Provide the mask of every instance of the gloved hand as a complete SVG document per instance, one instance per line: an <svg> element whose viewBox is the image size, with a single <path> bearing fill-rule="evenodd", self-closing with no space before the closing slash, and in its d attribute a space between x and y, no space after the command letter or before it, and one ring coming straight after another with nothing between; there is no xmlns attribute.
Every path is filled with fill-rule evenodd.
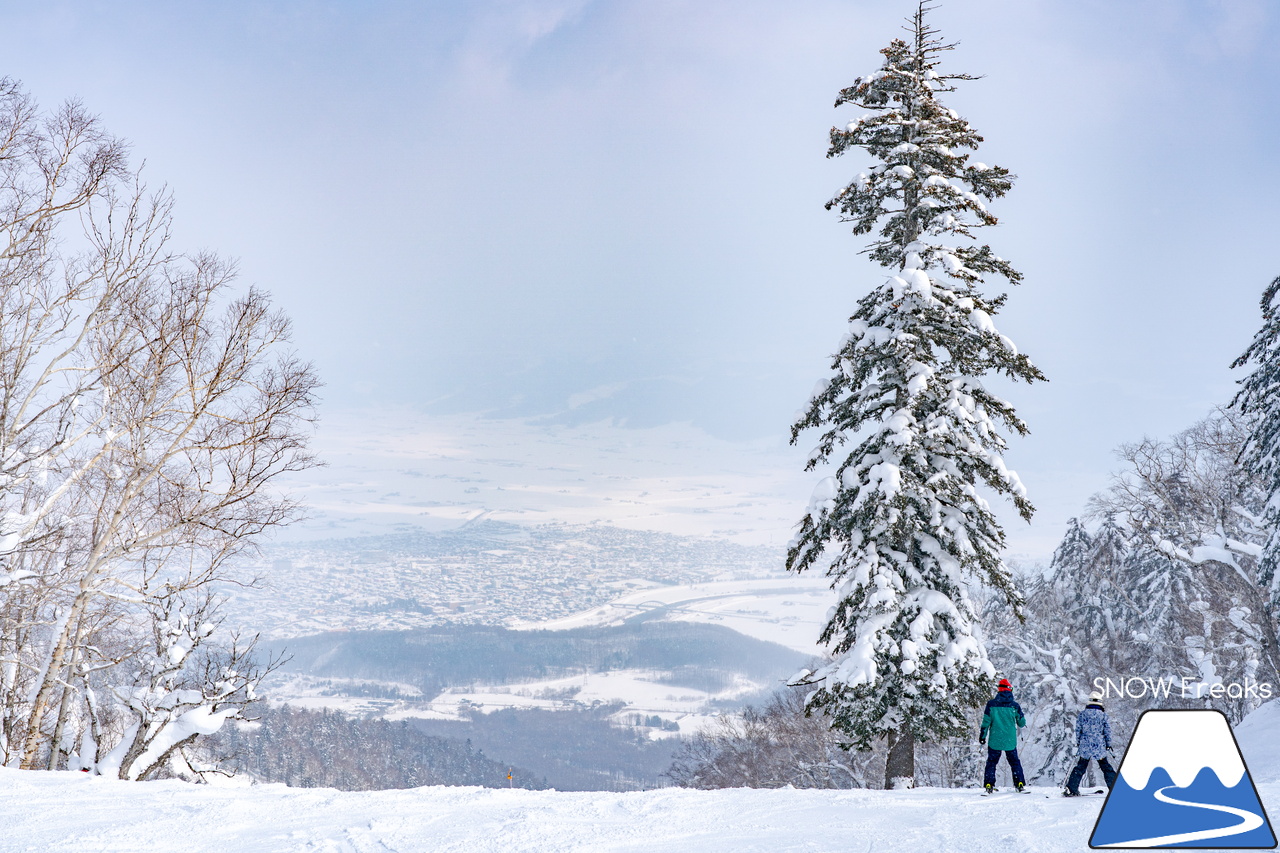
<svg viewBox="0 0 1280 853"><path fill-rule="evenodd" d="M986 737L985 733L980 734L978 741L980 745L984 745L986 742Z"/></svg>

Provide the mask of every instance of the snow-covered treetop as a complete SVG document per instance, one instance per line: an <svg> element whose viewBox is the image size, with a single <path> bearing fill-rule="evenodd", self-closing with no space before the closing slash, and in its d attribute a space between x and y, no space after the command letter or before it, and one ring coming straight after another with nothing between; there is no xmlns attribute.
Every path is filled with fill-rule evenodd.
<svg viewBox="0 0 1280 853"><path fill-rule="evenodd" d="M963 149L975 150L983 139L960 115L938 102L937 94L954 90L953 81L976 79L969 75L938 73L939 55L955 46L943 43L923 21L924 6L916 12L912 44L898 38L882 51L885 58L881 69L860 77L840 94L835 106L850 104L873 111L830 132L829 158L841 155L851 148L862 148L881 162L861 173L826 204L828 209L837 208L856 234L870 233L884 216L878 239L866 250L880 265L903 269L912 243L924 242L918 250L926 269L939 268L961 281L976 282L992 272L1016 283L1022 276L986 246L949 246L956 237L972 238L971 228L997 224L984 202L1003 196L1012 186L1012 176L1006 168L970 161Z"/></svg>
<svg viewBox="0 0 1280 853"><path fill-rule="evenodd" d="M1247 437L1241 455L1241 462L1246 468L1264 479L1268 493L1274 496L1280 489L1280 406L1276 402L1280 398L1280 293L1280 277L1276 277L1265 290L1261 299L1263 324L1244 353L1233 362L1232 368L1254 365L1254 372L1240 381L1241 387L1231 405L1251 418L1253 428Z"/></svg>
<svg viewBox="0 0 1280 853"><path fill-rule="evenodd" d="M1254 365L1253 371L1240 382L1241 387L1231 406L1243 414L1250 426L1237 459L1241 466L1256 478L1265 496L1264 524L1270 531L1260 555L1259 579L1270 586L1273 604L1280 605L1280 479L1280 303L1280 277L1276 277L1264 291L1261 301L1263 324L1246 350L1231 366L1236 368Z"/></svg>
<svg viewBox="0 0 1280 853"><path fill-rule="evenodd" d="M1066 533L1054 552L1050 565L1051 573L1066 571L1078 571L1087 559L1092 547L1093 540L1078 519L1074 517L1068 520Z"/></svg>

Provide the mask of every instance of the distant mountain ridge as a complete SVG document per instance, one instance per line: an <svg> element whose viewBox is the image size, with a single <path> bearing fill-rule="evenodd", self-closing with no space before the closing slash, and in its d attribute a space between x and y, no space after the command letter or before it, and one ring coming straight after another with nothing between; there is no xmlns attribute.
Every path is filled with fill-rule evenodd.
<svg viewBox="0 0 1280 853"><path fill-rule="evenodd" d="M445 688L480 683L498 684L541 680L568 674L638 669L663 670L688 680L715 678L716 674L738 674L755 681L773 683L808 662L805 655L777 644L752 638L720 626L688 622L641 622L616 626L590 627L558 631L516 631L494 626L447 626L409 631L328 633L274 644L271 649L292 655L285 671L310 675L411 683L429 696Z"/></svg>

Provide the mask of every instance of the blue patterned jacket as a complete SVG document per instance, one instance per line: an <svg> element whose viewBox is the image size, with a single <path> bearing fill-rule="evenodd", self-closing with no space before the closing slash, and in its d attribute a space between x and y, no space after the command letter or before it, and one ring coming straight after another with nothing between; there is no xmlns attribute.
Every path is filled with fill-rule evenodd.
<svg viewBox="0 0 1280 853"><path fill-rule="evenodd" d="M1075 727L1079 758L1094 760L1104 758L1111 747L1111 729L1108 717L1102 705L1097 703L1090 703L1078 715Z"/></svg>

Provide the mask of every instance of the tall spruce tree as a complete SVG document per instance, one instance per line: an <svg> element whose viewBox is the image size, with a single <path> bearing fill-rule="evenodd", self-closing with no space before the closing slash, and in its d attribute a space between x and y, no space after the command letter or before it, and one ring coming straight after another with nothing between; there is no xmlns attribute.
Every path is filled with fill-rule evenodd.
<svg viewBox="0 0 1280 853"><path fill-rule="evenodd" d="M1086 563L1094 541L1077 517L1071 517L1067 523L1067 530L1051 558L1049 575L1053 576L1063 572L1076 572Z"/></svg>
<svg viewBox="0 0 1280 853"><path fill-rule="evenodd" d="M1134 604L1126 609L1137 617L1131 639L1136 646L1126 657L1135 664L1129 667L1129 671L1158 673L1162 675L1195 675L1185 670L1190 662L1186 653L1188 636L1196 633L1199 626L1186 624L1189 603L1196 600L1196 584L1190 564L1175 560L1149 543L1139 542L1125 558L1122 573L1124 592ZM1141 614L1134 612L1139 601L1142 606Z"/></svg>
<svg viewBox="0 0 1280 853"><path fill-rule="evenodd" d="M1261 299L1262 326L1245 352L1232 363L1234 369L1254 365L1252 372L1240 382L1241 387L1231 404L1248 418L1250 426L1238 459L1241 466L1260 481L1266 497L1264 518L1269 534L1262 548L1258 569L1258 580L1269 589L1273 609L1280 609L1280 530L1280 277L1276 277L1265 290Z"/></svg>
<svg viewBox="0 0 1280 853"><path fill-rule="evenodd" d="M1082 561L1054 563L1055 581L1063 596L1063 605L1068 621L1081 636L1090 638L1095 664L1105 674L1113 673L1121 660L1132 651L1132 629L1142 615L1130 593L1126 565L1131 551L1128 535L1112 513L1106 513L1089 543L1087 554Z"/></svg>
<svg viewBox="0 0 1280 853"><path fill-rule="evenodd" d="M1030 382L1045 377L991 321L1006 297L987 297L979 287L993 274L1016 284L1022 276L986 245L972 245L972 229L997 223L985 204L1012 188L1009 170L968 160L983 137L938 98L970 75L939 73L940 56L952 49L924 19L931 7L921 1L906 27L910 39L893 41L883 52L883 65L841 92L835 107L851 104L871 112L830 133L829 158L859 147L878 160L828 202L859 235L879 230L865 252L893 274L859 301L832 365L833 376L820 384L792 428L792 444L809 428L823 431L806 467L838 465L818 486L787 553L788 570L826 568L839 599L822 634L835 659L806 679L816 686L809 707L826 711L851 746L866 750L879 738L887 738L886 788L913 784L915 743L958 735L966 731L966 711L985 699L994 678L967 585L975 581L994 587L1017 613L1022 601L1001 556L1005 535L979 487L1010 498L1024 519L1034 511L1017 476L1004 465L1002 427L1024 435L1028 430L1011 405L986 389L979 378L992 373Z"/></svg>
<svg viewBox="0 0 1280 853"><path fill-rule="evenodd" d="M1071 517L1067 523L1067 530L1051 558L1048 573L1051 591L1058 602L1065 602L1075 595L1082 578L1086 575L1090 557L1093 547L1093 539L1077 517Z"/></svg>

